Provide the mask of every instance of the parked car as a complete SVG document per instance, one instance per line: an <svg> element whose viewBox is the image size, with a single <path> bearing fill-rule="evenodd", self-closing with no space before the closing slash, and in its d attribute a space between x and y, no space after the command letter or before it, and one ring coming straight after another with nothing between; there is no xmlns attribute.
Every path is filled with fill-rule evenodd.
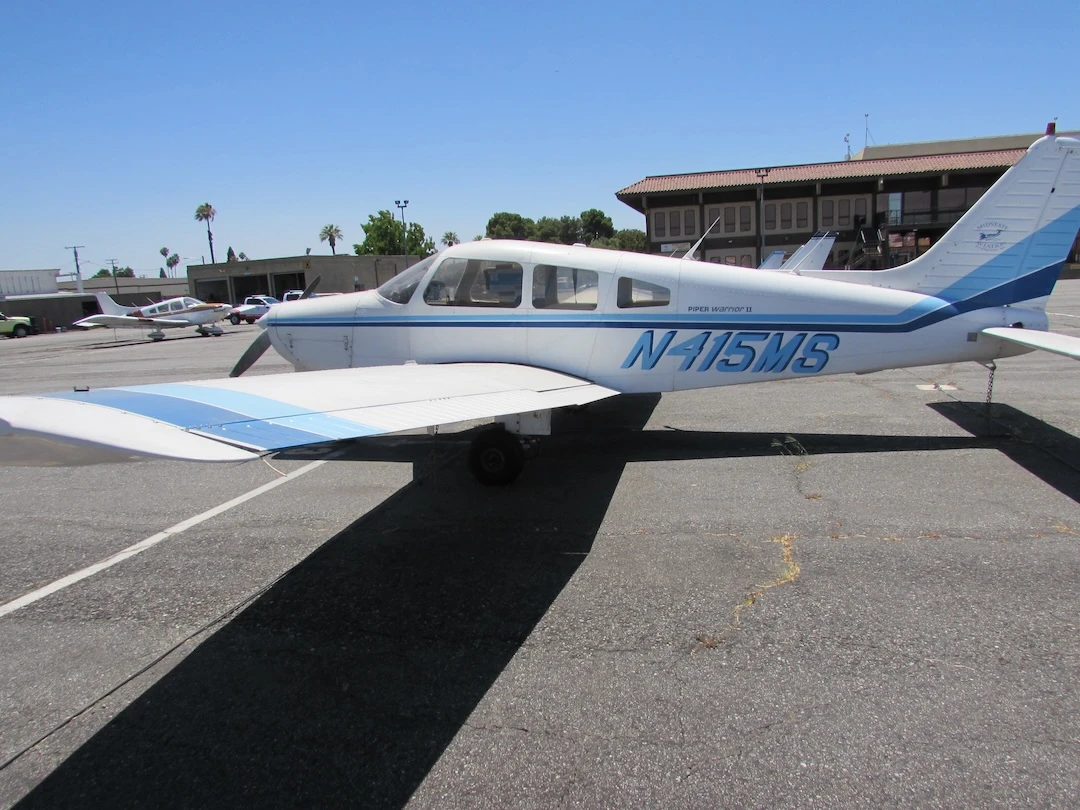
<svg viewBox="0 0 1080 810"><path fill-rule="evenodd" d="M243 320L251 324L267 313L271 307L279 303L279 299L266 295L256 295L245 298L244 302L230 311L229 320L233 325L237 325Z"/></svg>
<svg viewBox="0 0 1080 810"><path fill-rule="evenodd" d="M0 312L0 335L11 337L20 338L25 337L33 332L31 318L22 316L6 316Z"/></svg>

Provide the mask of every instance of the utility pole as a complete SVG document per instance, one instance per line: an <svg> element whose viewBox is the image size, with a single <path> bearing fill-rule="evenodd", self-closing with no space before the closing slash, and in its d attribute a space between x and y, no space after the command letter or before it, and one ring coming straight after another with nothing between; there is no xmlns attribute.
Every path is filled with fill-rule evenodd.
<svg viewBox="0 0 1080 810"><path fill-rule="evenodd" d="M76 273L77 292L80 294L84 293L83 285L79 263L78 253L78 249L86 246L66 246L65 249L72 249L74 252L74 257Z"/></svg>
<svg viewBox="0 0 1080 810"><path fill-rule="evenodd" d="M117 295L119 295L119 289L118 282L116 274L116 265L117 261L113 259L106 260L111 264L115 290Z"/></svg>

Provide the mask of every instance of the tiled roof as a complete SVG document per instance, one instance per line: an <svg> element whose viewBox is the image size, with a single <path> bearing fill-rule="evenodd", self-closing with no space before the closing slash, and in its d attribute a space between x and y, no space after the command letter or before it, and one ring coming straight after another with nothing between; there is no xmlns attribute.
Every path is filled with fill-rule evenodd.
<svg viewBox="0 0 1080 810"><path fill-rule="evenodd" d="M857 160L789 166L771 167L764 182L766 186L855 178L889 177L900 175L969 170L1006 168L1017 162L1027 149L1017 149L885 159ZM757 185L760 181L754 169L736 170L648 177L617 192L616 197L661 192L677 192Z"/></svg>

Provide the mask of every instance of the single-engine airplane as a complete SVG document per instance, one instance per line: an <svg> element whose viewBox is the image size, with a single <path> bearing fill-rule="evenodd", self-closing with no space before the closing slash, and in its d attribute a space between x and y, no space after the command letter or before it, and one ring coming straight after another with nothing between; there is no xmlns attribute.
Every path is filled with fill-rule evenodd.
<svg viewBox="0 0 1080 810"><path fill-rule="evenodd" d="M551 410L630 392L660 392L967 361L984 363L1039 348L1080 359L1080 338L1048 333L1045 306L1080 226L1080 140L1055 136L1053 125L930 250L905 265L886 270L774 272L593 248L512 241L483 241L456 245L405 270L376 290L279 304L258 322L263 328L229 378L0 398L0 463L67 464L154 457L207 461L242 461L285 449L485 418L497 421L472 440L469 469L484 484L507 484L521 473L529 444L550 432ZM300 373L239 377L270 345Z"/></svg>
<svg viewBox="0 0 1080 810"><path fill-rule="evenodd" d="M147 335L154 341L164 340L163 329L195 326L198 333L203 336L220 336L223 330L216 324L229 316L230 307L224 304L206 303L187 296L168 299L141 307L129 307L118 304L106 293L98 292L96 296L102 313L78 320L72 325L85 328L103 327L153 329Z"/></svg>

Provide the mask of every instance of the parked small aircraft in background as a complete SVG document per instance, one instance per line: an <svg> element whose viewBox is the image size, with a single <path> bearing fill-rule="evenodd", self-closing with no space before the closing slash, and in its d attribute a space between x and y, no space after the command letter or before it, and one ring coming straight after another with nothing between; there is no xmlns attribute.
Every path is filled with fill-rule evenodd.
<svg viewBox="0 0 1080 810"><path fill-rule="evenodd" d="M225 304L206 303L190 297L179 297L165 300L142 307L129 307L118 304L106 293L99 291L96 295L102 313L78 320L72 325L85 328L103 327L120 328L151 328L148 337L155 341L163 340L165 336L162 329L194 326L199 334L205 336L219 336L223 333L217 322L229 316L230 306Z"/></svg>
<svg viewBox="0 0 1080 810"><path fill-rule="evenodd" d="M1080 359L1080 338L1048 333L1045 307L1080 226L1080 140L1055 136L1053 126L924 255L893 269L769 271L585 247L498 240L459 244L425 259L372 291L278 304L259 321L262 331L238 362L231 378L0 398L0 463L63 464L155 457L208 461L239 461L290 448L487 418L498 425L475 436L469 456L470 471L484 484L505 484L517 478L534 437L549 434L552 410L631 392L660 392L968 361L984 363L1039 348ZM237 378L271 345L301 373Z"/></svg>

